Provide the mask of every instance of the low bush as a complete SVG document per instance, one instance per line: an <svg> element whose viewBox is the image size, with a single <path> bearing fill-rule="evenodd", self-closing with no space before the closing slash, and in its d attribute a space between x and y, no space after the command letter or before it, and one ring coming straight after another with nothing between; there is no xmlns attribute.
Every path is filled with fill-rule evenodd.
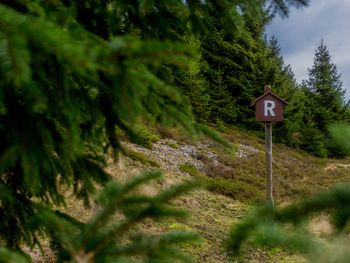
<svg viewBox="0 0 350 263"><path fill-rule="evenodd" d="M153 167L160 167L159 163L149 158L145 155L142 153L130 150L131 149L123 149L123 154L133 160L139 162L143 164L152 166Z"/></svg>
<svg viewBox="0 0 350 263"><path fill-rule="evenodd" d="M231 197L235 199L251 201L258 201L263 199L262 191L255 186L246 183L241 181L235 181L222 178L218 177L217 178L205 177L204 182L205 188L209 191Z"/></svg>
<svg viewBox="0 0 350 263"><path fill-rule="evenodd" d="M154 132L151 131L144 126L140 126L137 130L133 135L132 141L137 144L146 148L151 149L154 143L160 140L160 136Z"/></svg>

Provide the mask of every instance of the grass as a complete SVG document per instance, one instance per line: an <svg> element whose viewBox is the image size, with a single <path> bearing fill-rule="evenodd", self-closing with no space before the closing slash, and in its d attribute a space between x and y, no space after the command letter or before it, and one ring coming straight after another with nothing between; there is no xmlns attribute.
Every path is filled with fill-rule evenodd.
<svg viewBox="0 0 350 263"><path fill-rule="evenodd" d="M140 152L133 151L129 149L123 149L123 154L127 157L128 157L133 160L145 165L149 165L153 167L160 167L159 163L147 157L147 156Z"/></svg>
<svg viewBox="0 0 350 263"><path fill-rule="evenodd" d="M274 191L275 198L280 202L289 202L315 193L328 188L330 186L340 182L346 182L350 180L349 168L345 164L350 162L349 159L340 160L328 159L324 159L311 156L304 152L299 150L293 149L281 144L273 144L273 169ZM249 155L243 158L237 158L219 147L215 145L209 149L218 155L217 162L207 159L205 166L205 174L210 177L215 178L223 178L242 185L242 191L247 190L247 195L251 189L243 186L247 184L255 188L259 196L265 196L266 172L264 141L263 140L237 128L226 128L225 134L221 134L233 143L247 145L253 147L257 150L256 154ZM217 190L216 186L209 189ZM325 169L330 166L332 169Z"/></svg>
<svg viewBox="0 0 350 263"><path fill-rule="evenodd" d="M153 193L194 176L203 178L204 183L203 188L177 198L172 204L187 209L193 215L186 219L165 219L158 222L145 221L140 227L148 233L153 234L176 230L189 230L199 233L202 238L201 242L185 245L182 249L192 255L196 262L211 263L232 262L227 256L223 245L231 226L241 221L252 202L265 200L265 164L264 141L246 131L242 131L237 128L225 128L223 136L233 143L248 145L257 149L257 153L241 158L236 157L234 153L215 143L205 144L209 147L202 151L199 159L205 167L199 169L189 163L182 164L178 167L182 174L165 170L164 182L154 184L152 189L145 189ZM345 163L349 164L350 160L330 160L313 157L299 150L291 149L284 145L273 144L273 167L275 200L277 205L292 202L303 196L308 196L318 191L326 189L338 182L348 181L350 177L350 169L343 165ZM304 262L304 258L275 246L270 246L254 243L249 243L247 248L248 254L235 259L236 262ZM141 171L150 167L160 167L160 164L140 152L128 150L124 150L127 162L124 167L125 179L131 177L131 170L137 169ZM193 144L193 142L176 129L160 129L160 135L166 138L171 138L175 141L172 149L177 149L179 144ZM78 217L88 214L83 206L79 207L73 201L68 204L68 210L72 209L71 214ZM213 152L216 157L209 158L205 155L207 151ZM115 168L113 172L117 175L121 172Z"/></svg>
<svg viewBox="0 0 350 263"><path fill-rule="evenodd" d="M166 139L171 139L178 142L187 143L191 143L193 139L191 136L185 134L185 132L183 129L176 127L168 127L160 126L157 128L157 132L161 138Z"/></svg>
<svg viewBox="0 0 350 263"><path fill-rule="evenodd" d="M179 166L179 170L182 172L187 173L193 176L197 176L201 174L200 173L196 167L189 163L184 163L186 164L182 164Z"/></svg>

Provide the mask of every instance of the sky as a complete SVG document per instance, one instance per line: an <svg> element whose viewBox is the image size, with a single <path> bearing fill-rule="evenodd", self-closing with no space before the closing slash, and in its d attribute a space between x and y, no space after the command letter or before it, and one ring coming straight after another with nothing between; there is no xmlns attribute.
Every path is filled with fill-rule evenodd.
<svg viewBox="0 0 350 263"><path fill-rule="evenodd" d="M308 7L301 9L291 8L289 18L282 18L277 16L267 28L267 34L269 37L273 35L278 39L285 64L290 64L297 80L300 83L303 79L307 79L308 75L307 69L312 67L315 51L321 40L323 38L332 58L333 63L337 65L338 73L342 73L343 88L346 92L346 98L350 100L350 0L311 0Z"/></svg>

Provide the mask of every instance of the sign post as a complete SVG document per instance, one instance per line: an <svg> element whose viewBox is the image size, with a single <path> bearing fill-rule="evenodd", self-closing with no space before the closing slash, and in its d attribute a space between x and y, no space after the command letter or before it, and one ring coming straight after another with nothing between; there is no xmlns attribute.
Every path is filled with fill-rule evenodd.
<svg viewBox="0 0 350 263"><path fill-rule="evenodd" d="M273 199L273 184L272 165L272 124L271 122L267 122L266 124L265 122L265 137L266 157L266 165L267 185L267 200L271 202L273 205L274 200Z"/></svg>
<svg viewBox="0 0 350 263"><path fill-rule="evenodd" d="M265 136L266 158L266 171L267 193L267 200L272 204L274 203L273 194L273 185L272 162L272 122L283 122L283 107L288 103L282 99L275 94L271 90L271 86L265 84L264 90L264 94L255 100L254 102L256 114L256 120L265 123Z"/></svg>

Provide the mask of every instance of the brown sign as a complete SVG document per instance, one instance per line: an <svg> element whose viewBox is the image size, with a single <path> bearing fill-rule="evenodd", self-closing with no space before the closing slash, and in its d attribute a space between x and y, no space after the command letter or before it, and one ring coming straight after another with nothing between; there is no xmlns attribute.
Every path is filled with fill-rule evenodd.
<svg viewBox="0 0 350 263"><path fill-rule="evenodd" d="M256 99L254 103L255 104L256 118L257 121L266 122L279 122L283 121L283 107L288 103L273 93L272 94L271 90L267 90L267 92L263 95Z"/></svg>

